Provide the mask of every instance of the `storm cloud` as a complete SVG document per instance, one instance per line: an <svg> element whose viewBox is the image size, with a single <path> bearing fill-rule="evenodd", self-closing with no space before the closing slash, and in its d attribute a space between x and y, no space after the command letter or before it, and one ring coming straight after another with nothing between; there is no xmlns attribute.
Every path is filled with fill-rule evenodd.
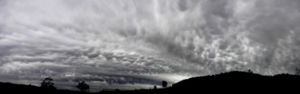
<svg viewBox="0 0 300 94"><path fill-rule="evenodd" d="M161 80L166 80L173 83L190 77L206 75L235 70L244 71L250 69L257 73L269 75L281 73L289 73L294 74L296 69L300 67L299 63L300 51L300 26L300 0L125 0L7 0L0 0L0 80L12 82L39 85L42 78L51 76L55 79L58 87L65 88L74 89L74 85L80 80L85 80L94 87L94 90L105 88L122 88L126 89L141 88L148 88L154 85L159 85Z"/></svg>

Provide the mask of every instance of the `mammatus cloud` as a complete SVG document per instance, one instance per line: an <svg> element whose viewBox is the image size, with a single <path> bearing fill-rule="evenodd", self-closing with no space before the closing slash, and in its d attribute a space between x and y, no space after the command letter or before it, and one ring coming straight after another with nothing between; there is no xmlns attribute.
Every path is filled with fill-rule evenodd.
<svg viewBox="0 0 300 94"><path fill-rule="evenodd" d="M295 69L299 67L300 48L299 27L300 2L296 0L178 0L129 0L127 1L119 0L23 0L0 0L0 69L1 81L10 81L18 83L28 83L38 85L41 79L48 76L51 76L56 79L57 87L74 89L73 86L80 80L88 80L95 90L103 88L144 88L159 84L161 80L166 80L170 82L175 82L190 77L217 73L234 70L246 70L250 69L258 73L271 75L281 73L295 73Z"/></svg>

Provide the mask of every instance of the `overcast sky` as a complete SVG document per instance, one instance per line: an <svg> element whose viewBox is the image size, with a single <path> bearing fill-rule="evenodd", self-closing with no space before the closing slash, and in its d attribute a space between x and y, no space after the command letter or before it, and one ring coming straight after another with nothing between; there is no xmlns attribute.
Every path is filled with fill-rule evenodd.
<svg viewBox="0 0 300 94"><path fill-rule="evenodd" d="M271 75L281 73L295 73L295 69L300 67L299 63L300 55L300 8L300 0L0 0L0 81L38 85L43 78L48 77L52 77L55 81L57 87L62 88L73 89L79 80L84 80L90 84L93 90L98 90L104 88L119 88L123 89L144 88L151 88L155 85L159 85L162 79L172 83L191 77L200 76L235 70L244 71L250 69L254 72L267 75Z"/></svg>

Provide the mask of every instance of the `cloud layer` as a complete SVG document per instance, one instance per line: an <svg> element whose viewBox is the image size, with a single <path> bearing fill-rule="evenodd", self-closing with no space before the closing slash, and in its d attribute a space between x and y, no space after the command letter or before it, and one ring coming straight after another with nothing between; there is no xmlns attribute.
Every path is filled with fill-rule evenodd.
<svg viewBox="0 0 300 94"><path fill-rule="evenodd" d="M0 80L21 83L28 83L38 85L41 79L45 77L50 76L57 80L57 86L64 88L72 88L80 80L88 80L95 90L103 88L148 88L160 84L160 80L166 80L171 82L175 82L190 77L195 76L212 74L234 70L246 70L250 69L258 73L271 75L281 73L295 73L295 69L299 68L300 46L300 38L297 37L300 33L300 4L299 0L180 0L130 0L128 1L120 0L28 0L0 0Z"/></svg>

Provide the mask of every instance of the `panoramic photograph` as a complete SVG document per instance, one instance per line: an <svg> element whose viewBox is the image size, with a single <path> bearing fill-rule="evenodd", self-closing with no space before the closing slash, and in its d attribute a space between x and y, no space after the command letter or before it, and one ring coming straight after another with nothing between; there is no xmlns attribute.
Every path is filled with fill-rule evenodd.
<svg viewBox="0 0 300 94"><path fill-rule="evenodd" d="M31 94L144 94L171 94L191 91L196 92L200 90L204 91L209 88L228 88L228 83L237 88L248 87L255 84L257 89L264 86L271 86L275 83L300 85L300 0L0 0L0 93L6 91L10 94L21 92ZM249 82L254 80L256 83Z"/></svg>

